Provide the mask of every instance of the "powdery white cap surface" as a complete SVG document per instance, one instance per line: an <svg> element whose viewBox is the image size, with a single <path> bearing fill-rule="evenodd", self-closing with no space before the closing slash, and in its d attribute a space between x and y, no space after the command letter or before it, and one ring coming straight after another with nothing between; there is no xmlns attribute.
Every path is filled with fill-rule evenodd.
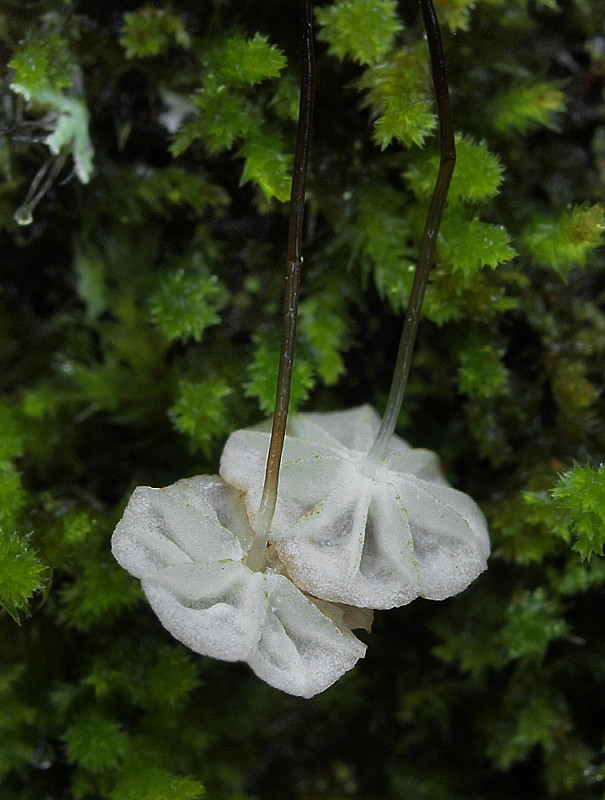
<svg viewBox="0 0 605 800"><path fill-rule="evenodd" d="M202 476L183 480L163 489L137 487L112 537L112 551L119 564L140 580L150 604L164 626L173 636L198 653L229 661L246 661L258 676L274 687L295 695L310 697L326 689L364 655L366 646L355 637L347 625L347 611L328 603L313 603L290 581L276 557L261 571L253 572L246 565L246 553L254 537L240 492L227 485L217 476Z"/></svg>
<svg viewBox="0 0 605 800"><path fill-rule="evenodd" d="M277 507L270 538L294 583L306 592L329 601L370 608L390 608L408 603L419 596L440 601L461 591L485 569L490 550L487 526L481 511L470 497L450 487L441 473L437 455L424 449L413 449L398 436L393 436L385 459L372 463L367 456L379 427L379 417L371 407L363 406L349 410L325 414L305 413L290 418L282 459ZM228 439L221 461L221 473L227 482L246 493L245 500L252 525L260 504L269 433L262 426L236 432Z"/></svg>

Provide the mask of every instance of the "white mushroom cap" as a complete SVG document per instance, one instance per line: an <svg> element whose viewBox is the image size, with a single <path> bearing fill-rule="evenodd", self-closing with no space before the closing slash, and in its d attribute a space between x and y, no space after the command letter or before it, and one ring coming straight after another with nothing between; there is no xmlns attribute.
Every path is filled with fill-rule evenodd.
<svg viewBox="0 0 605 800"><path fill-rule="evenodd" d="M279 561L260 572L252 572L246 565L246 552L254 537L240 493L215 476L203 476L180 481L164 489L137 487L112 537L112 551L118 562L141 581L143 589L153 609L166 629L176 638L198 653L229 661L245 660L259 676L272 686L295 695L310 697L326 689L364 655L366 646L351 633L342 610L329 604L316 604L302 593L285 575L279 573Z"/></svg>
<svg viewBox="0 0 605 800"><path fill-rule="evenodd" d="M367 456L379 427L378 415L369 405L331 414L302 414L291 418L283 452L277 506L270 537L293 582L304 591L329 601L370 608L390 608L408 603L419 596L440 600L464 590L485 568L490 549L486 522L479 508L470 497L450 487L441 473L437 456L427 450L413 449L399 437L393 436L386 457L380 462L371 462ZM260 504L269 434L260 428L234 432L227 442L221 461L221 473L227 482L246 493L245 500L252 524Z"/></svg>

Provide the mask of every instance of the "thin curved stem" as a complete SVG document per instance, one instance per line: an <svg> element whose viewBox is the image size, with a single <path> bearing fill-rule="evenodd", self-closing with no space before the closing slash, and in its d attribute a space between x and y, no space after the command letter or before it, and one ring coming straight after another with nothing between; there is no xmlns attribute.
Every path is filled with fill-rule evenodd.
<svg viewBox="0 0 605 800"><path fill-rule="evenodd" d="M300 8L302 45L302 71L298 129L293 169L287 247L285 289L283 312L283 333L278 376L276 404L266 468L265 479L258 520L255 545L265 547L276 506L280 464L286 431L297 323L298 296L302 263L302 243L306 177L308 168L314 91L314 64L312 18L312 0L301 0Z"/></svg>
<svg viewBox="0 0 605 800"><path fill-rule="evenodd" d="M430 54L440 133L440 165L422 237L417 265L400 341L388 402L377 436L369 455L373 459L380 460L385 455L399 415L410 369L422 305L434 256L438 233L456 160L455 143L445 63L439 24L432 0L420 0Z"/></svg>
<svg viewBox="0 0 605 800"><path fill-rule="evenodd" d="M29 225L33 220L33 212L41 200L47 193L64 166L68 154L66 149L57 156L52 158L43 164L36 174L30 186L24 201L14 214L15 221L20 225Z"/></svg>

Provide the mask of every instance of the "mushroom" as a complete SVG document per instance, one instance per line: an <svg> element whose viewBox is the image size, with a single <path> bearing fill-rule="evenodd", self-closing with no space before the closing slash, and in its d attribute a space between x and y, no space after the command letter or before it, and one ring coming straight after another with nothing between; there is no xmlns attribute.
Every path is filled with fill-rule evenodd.
<svg viewBox="0 0 605 800"><path fill-rule="evenodd" d="M247 662L257 675L269 684L288 693L308 698L326 689L365 654L366 646L351 633L351 627L370 627L371 613L343 608L308 597L291 581L273 549L267 548L265 562L254 570L247 565L247 553L254 537L240 493L217 476L203 476L181 480L163 489L137 487L112 537L112 552L119 564L140 580L150 605L166 629L177 639L196 652L222 660Z"/></svg>
<svg viewBox="0 0 605 800"><path fill-rule="evenodd" d="M485 567L490 548L485 517L471 498L449 486L440 471L437 456L423 449L414 449L394 434L407 382L422 304L435 251L437 236L455 163L455 144L441 39L435 10L431 0L420 0L431 58L440 126L441 154L439 170L421 242L417 268L405 318L387 406L382 421L369 406L328 414L304 414L291 418L283 451L278 499L271 527L262 516L261 481L269 439L264 427L233 433L227 443L220 463L223 479L245 492L247 511L259 535L251 551L260 559L266 543L273 543L292 580L305 591L327 600L375 608L388 608L405 604L419 596L440 600L462 591Z"/></svg>
<svg viewBox="0 0 605 800"><path fill-rule="evenodd" d="M437 456L428 450L412 448L398 436L392 435L385 456L374 457L369 450L379 430L380 418L370 406L324 414L304 413L290 418L281 465L279 496L269 538L295 584L306 592L326 600L375 609L401 606L420 596L438 601L462 591L485 567L490 548L486 524L482 513L470 497L450 487L442 474ZM226 481L244 493L248 515L254 528L257 518L269 434L261 426L235 432L226 443L221 460L221 474Z"/></svg>
<svg viewBox="0 0 605 800"><path fill-rule="evenodd" d="M420 596L439 600L461 591L484 569L490 549L486 523L477 505L466 495L450 487L442 474L435 453L413 448L394 434L410 367L420 312L455 159L453 131L438 23L431 0L420 0L431 54L441 133L441 164L424 231L387 407L382 421L370 406L325 414L303 413L287 421L300 275L304 188L308 159L313 86L311 0L302 0L303 70L300 111L290 208L283 335L274 420L231 435L222 454L220 476L202 476L179 481L164 489L137 487L112 538L112 551L120 564L141 580L145 594L164 626L178 639L197 652L228 661L244 660L268 684L306 698L326 689L365 654L365 645L352 634L352 628L370 627L372 609L400 606Z"/></svg>

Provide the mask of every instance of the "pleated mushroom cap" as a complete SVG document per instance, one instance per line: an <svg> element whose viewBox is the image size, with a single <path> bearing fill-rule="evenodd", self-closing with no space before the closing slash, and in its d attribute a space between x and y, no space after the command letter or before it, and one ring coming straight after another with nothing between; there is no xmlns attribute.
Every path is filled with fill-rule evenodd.
<svg viewBox="0 0 605 800"><path fill-rule="evenodd" d="M485 569L490 547L487 526L481 511L471 498L449 486L441 472L436 454L423 449L414 449L395 435L383 460L372 463L367 456L378 429L379 417L371 407L363 406L329 414L309 413L291 417L283 453L277 506L270 537L293 582L307 593L332 602L377 609L404 605L420 596L438 601L462 591ZM253 526L260 503L269 433L261 427L236 432L228 439L221 461L221 473L227 482L245 493L245 501Z"/></svg>
<svg viewBox="0 0 605 800"><path fill-rule="evenodd" d="M254 537L240 493L217 476L204 476L182 480L164 489L137 487L112 537L112 550L117 562L140 580L149 603L164 626L173 636L196 652L223 660L247 662L258 676L274 687L295 695L310 697L326 689L364 655L366 646L355 637L345 622L345 612L336 606L312 602L291 581L274 555L262 571L252 571L246 564L246 555Z"/></svg>

